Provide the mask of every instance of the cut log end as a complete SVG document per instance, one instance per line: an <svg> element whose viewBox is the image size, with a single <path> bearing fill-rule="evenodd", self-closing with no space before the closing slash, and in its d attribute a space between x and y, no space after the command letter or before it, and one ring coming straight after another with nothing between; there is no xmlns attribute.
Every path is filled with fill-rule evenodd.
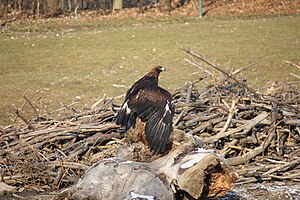
<svg viewBox="0 0 300 200"><path fill-rule="evenodd" d="M215 173L211 173L206 180L207 180L207 183L204 185L208 186L204 188L205 192L207 190L208 192L207 197L211 198L215 198L223 196L229 191L232 189L233 189L234 183L234 182L237 178L237 174L228 171L228 168L221 167L220 171Z"/></svg>
<svg viewBox="0 0 300 200"><path fill-rule="evenodd" d="M148 146L143 143L138 141L134 143L126 142L120 145L117 151L117 158L112 158L103 160L89 169L79 182L74 186L64 191L60 196L63 194L67 197L73 199L91 198L96 199L122 199L130 198L134 196L147 196L159 199L168 199L172 200L176 198L175 196L186 197L191 197L195 199L210 197L218 197L222 196L232 188L234 180L238 177L228 167L224 159L213 151L202 148L203 144L200 140L179 130L173 131L173 148L164 155L152 155L149 151Z"/></svg>

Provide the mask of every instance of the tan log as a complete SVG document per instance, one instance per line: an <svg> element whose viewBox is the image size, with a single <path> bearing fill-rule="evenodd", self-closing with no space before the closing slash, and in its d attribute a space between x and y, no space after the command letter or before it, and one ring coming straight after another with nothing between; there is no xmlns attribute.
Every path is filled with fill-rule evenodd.
<svg viewBox="0 0 300 200"><path fill-rule="evenodd" d="M211 150L207 150L201 147L201 141L195 139L192 135L188 135L182 131L174 130L173 148L165 155L157 158L150 162L139 162L130 160L133 151L132 146L122 145L119 149L120 153L118 158L112 158L103 160L92 166L84 175L77 184L72 187L65 190L59 194L58 199L64 197L72 199L112 199L116 200L121 199L130 199L136 197L147 199L175 199L175 195L179 195L187 197L192 197L196 199L207 197L220 197L232 189L234 180L238 177L228 167L225 160L222 157Z"/></svg>

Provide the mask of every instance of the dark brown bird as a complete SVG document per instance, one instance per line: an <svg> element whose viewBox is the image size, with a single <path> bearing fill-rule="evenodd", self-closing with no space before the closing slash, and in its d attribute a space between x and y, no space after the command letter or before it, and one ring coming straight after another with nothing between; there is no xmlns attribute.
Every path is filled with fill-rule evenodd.
<svg viewBox="0 0 300 200"><path fill-rule="evenodd" d="M166 152L167 144L170 138L172 130L172 121L174 113L175 108L172 102L172 97L170 93L166 90L158 86L158 79L160 72L165 71L165 68L158 66L155 67L143 77L133 84L133 86L127 91L125 99L121 109L116 116L115 123L125 127L125 131L129 129L130 127L135 125L136 117L140 117L141 121L146 123L145 130L145 134L147 142L152 152L160 154Z"/></svg>

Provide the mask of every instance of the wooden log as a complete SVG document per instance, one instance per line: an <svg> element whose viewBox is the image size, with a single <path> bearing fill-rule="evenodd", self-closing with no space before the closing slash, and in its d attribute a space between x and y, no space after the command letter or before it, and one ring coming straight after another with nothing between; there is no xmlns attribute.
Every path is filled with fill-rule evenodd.
<svg viewBox="0 0 300 200"><path fill-rule="evenodd" d="M73 199L105 199L109 200L142 198L147 199L168 199L172 200L178 197L200 199L198 198L217 197L222 196L232 189L234 180L237 178L236 174L226 165L226 161L212 150L207 150L201 147L202 143L198 140L182 131L174 130L173 147L166 155L159 157L154 155L155 159L151 162L132 161L130 158L135 158L134 151L131 145L123 144L119 147L117 157L103 160L92 166L83 176L77 184L59 193L56 199L68 198Z"/></svg>

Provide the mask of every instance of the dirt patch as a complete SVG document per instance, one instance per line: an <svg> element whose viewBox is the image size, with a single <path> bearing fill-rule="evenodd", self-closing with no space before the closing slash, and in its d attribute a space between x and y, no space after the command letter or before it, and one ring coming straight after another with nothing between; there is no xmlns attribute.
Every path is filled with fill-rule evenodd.
<svg viewBox="0 0 300 200"><path fill-rule="evenodd" d="M242 185L236 186L236 187L232 192L228 193L225 197L219 198L219 200L233 200L237 199L242 200L279 200L277 199L286 200L293 200L300 199L300 183L294 183L288 182L290 183L278 182L274 182L272 183L259 183Z"/></svg>
<svg viewBox="0 0 300 200"><path fill-rule="evenodd" d="M266 183L239 185L234 188L232 192L230 192L225 196L221 198L218 198L218 200L279 200L277 199L284 200L300 200L300 183L294 183L274 182L272 183ZM53 193L38 195L35 193L25 192L27 193L21 193L7 196L0 198L0 200L9 200L7 199L14 200L20 199L41 200L48 200L52 199L55 195L55 193Z"/></svg>

